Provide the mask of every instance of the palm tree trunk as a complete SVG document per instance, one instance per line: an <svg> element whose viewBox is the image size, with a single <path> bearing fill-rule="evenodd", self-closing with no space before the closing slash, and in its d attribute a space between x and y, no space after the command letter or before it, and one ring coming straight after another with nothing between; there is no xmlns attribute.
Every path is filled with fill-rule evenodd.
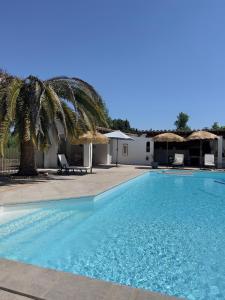
<svg viewBox="0 0 225 300"><path fill-rule="evenodd" d="M24 140L21 144L20 165L18 175L25 176L33 176L38 175L37 168L36 170L35 154L35 150L34 145L32 141L24 142Z"/></svg>

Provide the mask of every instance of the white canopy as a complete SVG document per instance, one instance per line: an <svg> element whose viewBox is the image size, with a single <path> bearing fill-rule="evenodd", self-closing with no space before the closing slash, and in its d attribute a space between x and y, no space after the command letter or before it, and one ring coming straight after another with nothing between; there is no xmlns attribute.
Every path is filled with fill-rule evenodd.
<svg viewBox="0 0 225 300"><path fill-rule="evenodd" d="M134 141L134 139L124 133L119 130L115 131L114 131L110 133L105 134L106 137L108 138L117 140L117 147L116 151L117 149L116 158L116 166L118 166L118 140L127 140Z"/></svg>
<svg viewBox="0 0 225 300"><path fill-rule="evenodd" d="M117 131L115 131L105 134L105 136L112 139L123 140L134 140L134 139L124 133L119 130Z"/></svg>

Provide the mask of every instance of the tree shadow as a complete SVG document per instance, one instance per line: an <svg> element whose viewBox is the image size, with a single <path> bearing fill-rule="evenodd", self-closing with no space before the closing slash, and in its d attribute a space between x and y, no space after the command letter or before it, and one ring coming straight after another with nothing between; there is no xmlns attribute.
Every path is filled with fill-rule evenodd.
<svg viewBox="0 0 225 300"><path fill-rule="evenodd" d="M57 175L59 174L40 175L32 177L25 177L13 175L8 175L0 176L0 187L5 186L9 186L14 185L12 186L19 185L33 184L38 183L47 183L53 181L72 181L79 177L82 177L86 175L86 174L76 174L72 173L74 174L67 174ZM88 174L91 175L89 172ZM94 174L96 173L91 173Z"/></svg>
<svg viewBox="0 0 225 300"><path fill-rule="evenodd" d="M150 166L136 166L135 169L146 170L150 170L153 168Z"/></svg>
<svg viewBox="0 0 225 300"><path fill-rule="evenodd" d="M93 167L96 169L109 169L114 168L117 166L115 165L98 165Z"/></svg>

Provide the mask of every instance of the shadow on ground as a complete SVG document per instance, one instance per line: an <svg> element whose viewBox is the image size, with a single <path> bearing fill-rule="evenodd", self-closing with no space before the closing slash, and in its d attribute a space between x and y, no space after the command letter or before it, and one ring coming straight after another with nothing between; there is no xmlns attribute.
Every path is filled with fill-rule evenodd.
<svg viewBox="0 0 225 300"><path fill-rule="evenodd" d="M135 169L138 169L143 170L141 169L145 170L149 170L153 168L150 166L141 166L139 167L135 167Z"/></svg>
<svg viewBox="0 0 225 300"><path fill-rule="evenodd" d="M4 186L28 184L40 183L54 181L63 181L74 180L76 176L77 177L84 176L87 174L68 174L59 175L55 174L51 174L49 175L44 175L46 176L41 175L33 177L21 177L13 175L10 175L0 176L0 187ZM91 173L93 174L88 174L91 175L96 173Z"/></svg>
<svg viewBox="0 0 225 300"><path fill-rule="evenodd" d="M109 169L114 168L117 166L115 165L98 165L96 166L92 166L96 169Z"/></svg>

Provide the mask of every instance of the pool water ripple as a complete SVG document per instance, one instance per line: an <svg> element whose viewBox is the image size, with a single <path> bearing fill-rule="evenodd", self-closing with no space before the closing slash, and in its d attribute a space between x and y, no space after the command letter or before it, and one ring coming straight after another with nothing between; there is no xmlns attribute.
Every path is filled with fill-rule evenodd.
<svg viewBox="0 0 225 300"><path fill-rule="evenodd" d="M67 200L44 204L32 208L26 207L27 212L20 217L18 205L18 216L11 220L0 225L0 256L41 266L133 286L182 297L192 300L198 300L225 299L225 185L215 183L216 179L224 182L225 174L213 172L196 172L191 176L180 175L178 170L176 174L148 173L115 188L87 201Z"/></svg>

